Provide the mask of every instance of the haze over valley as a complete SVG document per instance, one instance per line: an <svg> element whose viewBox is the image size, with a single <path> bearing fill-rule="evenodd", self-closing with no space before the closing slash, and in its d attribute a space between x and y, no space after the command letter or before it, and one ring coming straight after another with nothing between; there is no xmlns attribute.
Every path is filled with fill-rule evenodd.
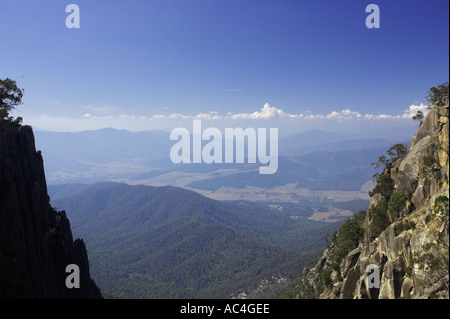
<svg viewBox="0 0 450 319"><path fill-rule="evenodd" d="M275 298L448 298L448 158L449 0L379 0L371 4L359 1L287 0L169 0L98 1L78 0L68 5L51 0L4 0L0 6L0 27L3 45L0 51L0 298L156 299L149 308L155 312L163 299L208 299L270 299L270 317L287 317L277 313ZM163 315L172 319L187 312L196 316L203 306L182 307L174 301ZM380 280L378 289L368 280L367 265ZM241 300L244 312L251 309ZM294 304L295 313L303 304Z"/></svg>
<svg viewBox="0 0 450 319"><path fill-rule="evenodd" d="M380 139L356 139L316 130L301 133L294 137L280 140L279 170L273 175L259 175L258 164L175 164L170 161L169 154L172 143L164 131L130 132L125 130L104 129L74 133L48 132L36 131L36 145L45 155L44 163L52 206L65 211L70 219L74 234L84 239L89 248L92 275L109 298L171 298L208 297L229 298L238 296L272 298L286 290L300 275L301 265L318 253L324 245L323 237L337 228L357 211L367 209L374 171L372 163L396 141ZM246 264L245 270L240 268L242 263Z"/></svg>

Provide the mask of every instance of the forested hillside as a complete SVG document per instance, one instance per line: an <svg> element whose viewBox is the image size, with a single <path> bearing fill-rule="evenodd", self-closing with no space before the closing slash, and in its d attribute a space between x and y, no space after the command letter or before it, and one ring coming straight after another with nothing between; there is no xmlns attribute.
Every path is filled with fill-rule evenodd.
<svg viewBox="0 0 450 319"><path fill-rule="evenodd" d="M302 263L323 247L322 235L338 227L339 223L321 223L304 219L294 220L288 215L278 210L251 205L225 203L212 200L191 191L173 187L132 186L119 183L100 183L92 185L70 185L54 187L56 196L64 196L66 187L77 195L51 200L55 207L64 207L76 234L83 237L89 246L93 276L107 296L135 298L225 298L244 293L249 296L274 297L289 285L292 279L299 275ZM52 197L52 187L49 192Z"/></svg>

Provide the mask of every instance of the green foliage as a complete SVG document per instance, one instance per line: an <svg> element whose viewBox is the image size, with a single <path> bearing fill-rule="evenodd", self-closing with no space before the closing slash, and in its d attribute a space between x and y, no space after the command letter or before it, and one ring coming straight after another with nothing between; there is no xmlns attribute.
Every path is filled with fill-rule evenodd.
<svg viewBox="0 0 450 319"><path fill-rule="evenodd" d="M21 116L14 120L14 118L9 116L9 111L13 110L18 105L22 104L22 99L24 90L17 87L16 81L7 78L4 80L0 80L0 120L11 121L9 122L14 122L19 125L22 120Z"/></svg>
<svg viewBox="0 0 450 319"><path fill-rule="evenodd" d="M46 239L47 243L51 245L55 245L58 241L58 234L57 229L53 227L53 228L48 229L45 234Z"/></svg>
<svg viewBox="0 0 450 319"><path fill-rule="evenodd" d="M443 289L447 291L449 290L449 249L448 238L446 241L442 232L436 235L436 243L428 243L424 244L423 253L418 253L413 255L413 263L417 264L420 270L426 272L429 277L431 278L434 283L440 284Z"/></svg>
<svg viewBox="0 0 450 319"><path fill-rule="evenodd" d="M427 96L426 97L428 101L431 105L435 105L439 107L443 105L447 102L448 104L449 98L449 84L450 83L446 82L442 84L435 87L430 88L430 89Z"/></svg>
<svg viewBox="0 0 450 319"><path fill-rule="evenodd" d="M279 296L279 299L317 299L317 297L316 292L314 288L306 279L303 279L291 289L285 292Z"/></svg>
<svg viewBox="0 0 450 319"><path fill-rule="evenodd" d="M358 224L362 226L365 221L367 213L367 210L361 210L355 213L354 212L353 218Z"/></svg>
<svg viewBox="0 0 450 319"><path fill-rule="evenodd" d="M362 238L364 231L360 224L357 220L353 219L348 219L341 227L337 232L336 237L334 241L335 247L335 261L339 263L347 254L349 252L354 249L358 246L359 242Z"/></svg>
<svg viewBox="0 0 450 319"><path fill-rule="evenodd" d="M390 160L393 162L400 158L401 158L405 157L407 153L407 149L406 145L399 143L392 146L392 147L388 149L387 153L390 157Z"/></svg>
<svg viewBox="0 0 450 319"><path fill-rule="evenodd" d="M326 287L328 287L331 283L331 277L332 271L331 269L327 269L321 272L321 278L322 284Z"/></svg>
<svg viewBox="0 0 450 319"><path fill-rule="evenodd" d="M441 215L445 217L448 217L449 215L449 199L448 197L444 195L439 195L435 200L434 205L433 212L435 216Z"/></svg>
<svg viewBox="0 0 450 319"><path fill-rule="evenodd" d="M427 154L429 155L424 155L422 159L423 159L423 163L426 169L427 168L431 168L434 163L436 162L434 157L433 154Z"/></svg>
<svg viewBox="0 0 450 319"><path fill-rule="evenodd" d="M383 155L379 157L377 162L372 163L371 165L375 167L375 169L377 169L381 167L383 172L384 171L390 169L391 165L391 161L385 156ZM374 178L378 178L380 175L379 171L372 176Z"/></svg>
<svg viewBox="0 0 450 319"><path fill-rule="evenodd" d="M386 198L387 199L389 199L392 195L394 191L394 181L391 177L390 174L382 174L380 175L379 175L376 181L376 185L372 191L368 193L371 197L376 194L380 194Z"/></svg>
<svg viewBox="0 0 450 319"><path fill-rule="evenodd" d="M420 121L421 124L423 121L424 116L423 112L419 110L420 111L417 111L416 115L415 115L411 118L415 121Z"/></svg>
<svg viewBox="0 0 450 319"><path fill-rule="evenodd" d="M394 192L391 197L388 204L388 213L389 219L391 223L398 219L400 216L401 212L405 209L406 203L408 199L407 198L403 193L399 192Z"/></svg>
<svg viewBox="0 0 450 319"><path fill-rule="evenodd" d="M383 155L379 157L378 162L375 162L370 165L374 166L377 170L377 168L382 167L383 172L384 171L388 171L389 172L392 165L397 159L404 158L406 155L408 150L406 145L399 143L394 145L387 150L387 155L390 157L387 157ZM373 177L378 178L380 174L376 173Z"/></svg>
<svg viewBox="0 0 450 319"><path fill-rule="evenodd" d="M91 186L71 197L51 202L55 206L64 207L70 220L74 235L83 237L89 250L92 276L104 293L117 297L134 298L228 298L233 293L244 291L266 278L271 278L273 274L280 274L290 280L301 277L302 265L311 258L310 254L324 248L320 237L332 227L338 226L301 219L294 220L280 211L253 205L224 203L212 200L190 191L172 187L133 186L115 183L99 183Z"/></svg>
<svg viewBox="0 0 450 319"><path fill-rule="evenodd" d="M414 229L416 224L413 221L409 220L405 220L396 225L395 224L394 230L395 236L397 236L402 233L402 232L410 229Z"/></svg>
<svg viewBox="0 0 450 319"><path fill-rule="evenodd" d="M389 224L388 213L387 215L388 205L387 200L383 197L381 197L377 204L372 206L369 210L370 218L371 222L370 229L370 235L371 239L377 238L379 234L386 229Z"/></svg>
<svg viewBox="0 0 450 319"><path fill-rule="evenodd" d="M333 251L334 251L332 259L331 268L335 270L339 270L339 266L343 258L352 250L356 248L359 244L363 237L364 232L363 225L367 211L360 211L354 214L352 218L347 219L344 223L339 229L334 232L331 238L331 244L334 248Z"/></svg>

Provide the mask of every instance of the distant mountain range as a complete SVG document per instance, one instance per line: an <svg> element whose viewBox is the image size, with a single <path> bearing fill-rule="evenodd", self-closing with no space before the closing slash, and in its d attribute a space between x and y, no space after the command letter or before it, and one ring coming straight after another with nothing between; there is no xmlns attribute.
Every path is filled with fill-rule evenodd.
<svg viewBox="0 0 450 319"><path fill-rule="evenodd" d="M333 231L340 223L323 223L302 219L293 219L281 211L257 205L234 204L215 201L188 190L172 187L132 186L120 183L99 183L92 185L80 184L48 186L52 205L64 208L70 221L75 235L83 237L89 249L91 272L106 297L147 298L228 298L241 293L256 297L273 297L291 283L291 279L300 275L299 271L304 260L311 258L311 254L323 247L322 235Z"/></svg>
<svg viewBox="0 0 450 319"><path fill-rule="evenodd" d="M371 179L375 169L371 165L386 149L382 147L377 147L372 149L330 152L325 151L309 153L303 156L289 157L280 157L278 172L275 174L262 177L256 169L257 165L245 165L246 170L223 176L216 176L212 178L192 182L186 186L197 189L211 190L215 190L223 186L242 188L247 185L267 188L292 183L296 183L298 187L308 188L314 190L344 190L359 191L362 185L367 181ZM250 171L253 166L254 169Z"/></svg>
<svg viewBox="0 0 450 319"><path fill-rule="evenodd" d="M45 156L45 162L46 168L49 172L61 170L82 170L89 169L92 165L112 161L117 161L143 159L150 161L157 159L169 159L168 155L171 147L168 133L161 131L154 131L132 132L124 130L119 130L108 128L93 131L71 132L58 132L36 131L35 134L37 149L41 150Z"/></svg>
<svg viewBox="0 0 450 319"><path fill-rule="evenodd" d="M289 183L297 183L302 187L349 190L356 190L374 174L371 164L391 146L400 141L390 141L382 139L357 139L353 136L347 136L315 130L305 132L279 140L279 168L277 174L260 177L255 170L261 165L243 164L182 164L176 165L171 162L169 156L173 141L169 141L169 133L162 131L131 132L123 130L103 129L94 131L86 131L75 133L65 133L36 131L36 144L43 154L47 180L49 184L76 183L91 183L103 181L145 181L145 183L157 185L162 183L151 180L158 176L163 176L164 184L175 185L181 173L201 173L219 171L223 169L233 169L233 175L224 176L220 172L209 176L199 177L183 185L195 188L215 190L219 185L242 187L246 185L269 187ZM348 183L342 183L342 176L347 176Z"/></svg>
<svg viewBox="0 0 450 319"><path fill-rule="evenodd" d="M283 156L298 156L318 151L328 151L330 152L348 150L356 150L390 146L392 145L393 141L379 138L371 138L358 136L354 134L350 135L344 134L326 132L316 129L306 131L287 137L280 139L279 153Z"/></svg>

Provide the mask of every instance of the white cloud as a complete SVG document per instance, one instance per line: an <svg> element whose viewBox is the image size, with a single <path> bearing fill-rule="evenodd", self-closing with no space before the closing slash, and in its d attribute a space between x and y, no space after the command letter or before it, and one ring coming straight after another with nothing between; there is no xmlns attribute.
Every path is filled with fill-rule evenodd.
<svg viewBox="0 0 450 319"><path fill-rule="evenodd" d="M421 103L414 103L397 114L365 114L350 109L336 110L321 114L306 111L298 114L291 114L280 108L273 107L266 103L262 108L252 113L235 113L226 111L222 114L216 111L194 114L173 113L163 114L97 114L93 112L87 112L76 118L65 116L59 117L52 115L36 115L24 116L26 123L41 130L72 131L88 130L109 127L134 131L153 129L161 129L165 130L175 125L179 125L181 121L190 121L197 119L208 121L218 121L216 125L224 125L220 121L278 121L277 126L296 127L302 125L312 127L328 127L332 125L352 121L352 125L358 123L363 126L378 125L391 122L397 126L401 124L410 125L414 124L411 119L420 109L425 115L429 112L428 106Z"/></svg>
<svg viewBox="0 0 450 319"><path fill-rule="evenodd" d="M190 120L194 119L207 120L277 120L281 119L300 120L328 120L335 121L358 120L370 120L411 119L419 110L423 112L425 117L428 112L428 106L423 104L413 104L401 114L394 115L384 114L362 114L359 112L346 109L339 111L333 111L327 114L315 114L308 112L297 114L290 114L279 108L270 106L269 103L265 103L261 109L252 113L233 113L229 112L225 115L221 115L216 111L212 111L208 113L200 113L193 115L188 115L180 113L162 114L155 114L151 116L122 114L116 115L108 115L98 116L87 113L83 115L83 119L94 120L148 120Z"/></svg>
<svg viewBox="0 0 450 319"><path fill-rule="evenodd" d="M153 120L166 119L188 119L189 117L189 116L177 113L173 113L173 114L166 115L162 114L156 114L149 118L149 119Z"/></svg>
<svg viewBox="0 0 450 319"><path fill-rule="evenodd" d="M346 109L339 112L338 111L334 111L324 117L327 119L336 120L342 121L340 120L358 119L362 117L360 113L359 112L351 111L350 109Z"/></svg>
<svg viewBox="0 0 450 319"><path fill-rule="evenodd" d="M201 113L194 116L193 115L193 119L208 120L218 120L223 118L223 117L219 115L218 116L216 111L216 113L212 112L208 113Z"/></svg>
<svg viewBox="0 0 450 319"><path fill-rule="evenodd" d="M428 105L424 105L422 102L420 105L414 105L414 104L409 107L409 109L405 110L403 114L404 117L411 118L416 115L418 111L422 111L424 115L428 114L429 110L428 109Z"/></svg>
<svg viewBox="0 0 450 319"><path fill-rule="evenodd" d="M409 108L404 110L403 114L395 115L381 114L377 115L367 114L363 117L366 119L372 120L393 119L410 119L417 114L418 111L422 111L425 117L427 115L429 111L428 109L428 105L424 105L423 103L420 103L420 105L413 104L409 106Z"/></svg>
<svg viewBox="0 0 450 319"><path fill-rule="evenodd" d="M305 114L301 114L297 117L300 119L310 120L323 119L326 117L323 115L315 114L311 114L303 115Z"/></svg>
<svg viewBox="0 0 450 319"><path fill-rule="evenodd" d="M296 117L296 115L290 115L285 112L282 110L275 107L271 107L267 102L260 111L256 111L252 113L241 113L229 115L230 120L231 119L261 119L265 120L270 119L279 119L291 117Z"/></svg>

